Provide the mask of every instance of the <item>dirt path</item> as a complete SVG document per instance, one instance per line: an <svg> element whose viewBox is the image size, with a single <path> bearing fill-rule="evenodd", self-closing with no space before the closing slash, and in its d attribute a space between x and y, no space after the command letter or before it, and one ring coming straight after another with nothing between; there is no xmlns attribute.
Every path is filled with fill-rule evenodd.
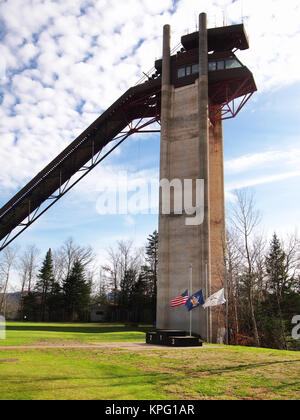
<svg viewBox="0 0 300 420"><path fill-rule="evenodd" d="M0 350L18 350L59 349L90 349L113 348L117 348L131 350L162 350L179 349L183 350L196 349L200 351L203 349L211 348L215 349L220 347L214 346L204 345L201 347L170 347L166 346L150 345L145 343L127 342L117 342L115 343L98 343L76 344L66 344L62 345L54 344L37 345L19 346L0 346Z"/></svg>

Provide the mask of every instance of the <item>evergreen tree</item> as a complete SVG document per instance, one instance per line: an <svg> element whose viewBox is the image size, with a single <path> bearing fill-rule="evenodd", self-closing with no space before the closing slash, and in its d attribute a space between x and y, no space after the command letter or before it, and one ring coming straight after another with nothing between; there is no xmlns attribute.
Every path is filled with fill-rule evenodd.
<svg viewBox="0 0 300 420"><path fill-rule="evenodd" d="M85 278L84 267L80 261L76 260L69 274L63 283L64 303L64 307L69 321L73 321L77 319L87 320L90 302L91 288L91 284Z"/></svg>
<svg viewBox="0 0 300 420"><path fill-rule="evenodd" d="M38 279L36 283L35 289L39 297L40 301L40 317L41 321L46 321L48 307L47 307L49 295L53 288L54 284L53 265L51 249L49 249L43 262L42 267L37 277Z"/></svg>
<svg viewBox="0 0 300 420"><path fill-rule="evenodd" d="M286 335L287 337L286 324L285 308L289 295L293 292L292 288L294 280L289 276L287 262L287 257L275 232L270 245L269 253L266 257L265 263L267 278L267 286L268 294L264 304L266 310L265 313L265 317L269 325L265 325L264 332L272 339L279 342L271 343L287 350L287 346Z"/></svg>
<svg viewBox="0 0 300 420"><path fill-rule="evenodd" d="M288 281L288 274L286 271L286 265L285 261L286 259L286 255L282 248L279 240L275 232L270 245L269 255L266 258L266 270L268 277L268 286L269 290L273 292L280 302L282 296L287 288L289 288Z"/></svg>
<svg viewBox="0 0 300 420"><path fill-rule="evenodd" d="M21 304L20 317L22 320L31 321L35 321L35 322L40 320L40 311L39 298L37 293L35 292L29 292L21 297Z"/></svg>
<svg viewBox="0 0 300 420"><path fill-rule="evenodd" d="M60 321L63 319L63 315L64 303L62 289L59 284L58 282L54 281L52 285L48 294L47 300L47 304L49 316L49 320L52 321Z"/></svg>
<svg viewBox="0 0 300 420"><path fill-rule="evenodd" d="M158 259L158 240L159 238L158 233L156 230L152 233L154 234L149 235L147 239L148 243L146 246L146 260L148 263L152 271L154 277L157 279Z"/></svg>
<svg viewBox="0 0 300 420"><path fill-rule="evenodd" d="M134 315L134 320L138 323L144 321L143 316L145 311L149 306L149 299L146 294L146 282L141 272L133 288L131 297L132 301L132 308Z"/></svg>
<svg viewBox="0 0 300 420"><path fill-rule="evenodd" d="M130 316L130 312L133 306L133 294L136 282L137 277L137 273L135 269L131 268L126 270L120 284L119 303L121 311L121 318L124 320L129 321Z"/></svg>
<svg viewBox="0 0 300 420"><path fill-rule="evenodd" d="M145 291L147 297L152 311L154 321L156 317L156 310L157 288L158 262L158 238L159 240L158 232L155 230L147 239L148 242L146 246L146 262L147 264L142 267L141 274L144 283Z"/></svg>

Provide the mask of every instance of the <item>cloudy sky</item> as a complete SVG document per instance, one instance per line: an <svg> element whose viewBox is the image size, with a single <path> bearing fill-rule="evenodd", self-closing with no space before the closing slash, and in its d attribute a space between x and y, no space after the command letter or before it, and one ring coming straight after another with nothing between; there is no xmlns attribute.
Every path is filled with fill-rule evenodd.
<svg viewBox="0 0 300 420"><path fill-rule="evenodd" d="M176 47L182 35L195 30L200 11L207 12L209 27L238 23L243 19L250 41L250 50L237 53L238 57L252 70L259 89L237 117L224 123L225 183L227 202L231 201L234 190L249 187L255 191L257 206L262 212L264 229L268 232L277 231L281 233L292 231L299 225L300 137L300 61L299 56L300 34L300 0L235 0L126 0L0 0L0 202L1 206L91 123L124 92L152 67L155 59L161 56L162 26L168 22L172 28L172 45ZM100 166L29 229L16 242L22 247L34 243L44 251L48 248L58 246L71 235L77 243L91 244L101 256L109 245L120 239L134 239L139 246L157 226L157 216L152 214L99 215L99 200L104 189L116 183L120 174L128 173L132 193L147 180L158 179L159 153L159 135L144 135L130 138Z"/></svg>

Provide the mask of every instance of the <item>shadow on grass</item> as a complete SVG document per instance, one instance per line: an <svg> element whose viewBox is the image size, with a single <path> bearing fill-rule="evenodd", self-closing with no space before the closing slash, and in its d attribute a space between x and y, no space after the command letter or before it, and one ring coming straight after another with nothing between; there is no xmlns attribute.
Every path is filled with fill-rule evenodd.
<svg viewBox="0 0 300 420"><path fill-rule="evenodd" d="M98 381L103 381L108 380L110 387L123 385L127 385L134 384L134 382L130 382L130 380L144 381L146 378L146 382L156 381L159 379L165 382L170 379L170 383L176 383L177 379L174 374L171 379L169 373L163 373L159 372L153 373L141 373L136 374L131 374L105 375L98 377L85 375L84 377L67 376L63 376L53 377L49 376L37 378L30 377L27 379L19 380L15 380L15 376L12 375L11 378L8 376L4 379L11 384L21 384L32 383L58 381ZM118 383L111 383L115 380ZM103 385L103 387L107 387L107 385Z"/></svg>
<svg viewBox="0 0 300 420"><path fill-rule="evenodd" d="M172 396L164 386L178 383L178 376L159 372L151 373L141 373L130 374L106 375L98 377L86 375L84 378L71 376L31 378L20 380L15 380L15 375L6 378L6 382L12 385L22 386L22 390L7 390L1 392L7 396L12 393L15 398L18 393L25 391L26 394L44 393L50 391L48 398L51 398L51 392L56 392L61 391L62 395L66 392L78 390L82 398L86 399L85 394L90 390L94 389L98 390L98 394L97 398L104 399L118 399L115 393L125 392L126 388L130 391L125 397L131 399L133 398L131 387L136 388L137 393L139 389L142 394L149 386L152 393L151 400L165 396L165 398ZM70 399L69 394L61 399ZM123 393L119 399L124 399ZM73 399L77 399L76 393ZM114 389L121 389L115 392ZM141 399L145 399L144 395Z"/></svg>
<svg viewBox="0 0 300 420"><path fill-rule="evenodd" d="M137 332L146 332L151 330L151 328L143 327L104 326L98 325L100 326L88 325L84 326L74 325L50 325L25 325L6 325L6 331L33 331L48 332L71 333L96 334L107 333Z"/></svg>
<svg viewBox="0 0 300 420"><path fill-rule="evenodd" d="M288 361L286 360L269 362L257 363L227 367L214 369L210 369L207 371L201 371L201 373L206 373L209 375L214 375L228 372L243 371L249 369L272 366L279 364L293 364L299 362L300 362L300 358L296 360L290 360Z"/></svg>

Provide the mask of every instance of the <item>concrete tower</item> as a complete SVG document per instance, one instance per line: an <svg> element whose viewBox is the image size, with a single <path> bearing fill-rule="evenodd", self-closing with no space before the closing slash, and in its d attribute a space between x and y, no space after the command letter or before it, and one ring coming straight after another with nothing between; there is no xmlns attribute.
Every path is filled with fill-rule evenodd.
<svg viewBox="0 0 300 420"><path fill-rule="evenodd" d="M189 287L190 267L192 267L192 294L202 289L204 298L221 289L226 287L224 255L225 233L223 142L222 119L225 101L220 99L220 83L228 83L229 59L234 60L232 50L232 35L227 38L231 39L225 47L226 28L214 28L223 31L223 39L217 31L209 33L206 24L206 14L202 13L199 19L199 32L186 36L182 38L183 50L170 58L170 28L167 24L164 28L162 62L156 62L156 67L162 74L160 179L169 181L175 187L180 179L183 188L186 180L193 180L193 200L195 205L197 180L203 180L201 207L202 216L201 223L193 224L190 214L184 210L179 215L173 204L174 192L171 187L171 205L169 214L165 214L162 188L160 194L158 290L157 317L157 329L179 329L188 331L190 315L184 306L172 308L170 303L172 299L185 291ZM192 311L192 332L211 342L224 342L226 333L225 324L225 305L210 309L198 308ZM240 66L231 65L236 69L244 67L239 61ZM213 75L209 72L215 65L216 69ZM245 41L244 29L240 37ZM213 49L213 55L207 53ZM218 80L213 80L217 73ZM216 98L214 103L211 97Z"/></svg>

